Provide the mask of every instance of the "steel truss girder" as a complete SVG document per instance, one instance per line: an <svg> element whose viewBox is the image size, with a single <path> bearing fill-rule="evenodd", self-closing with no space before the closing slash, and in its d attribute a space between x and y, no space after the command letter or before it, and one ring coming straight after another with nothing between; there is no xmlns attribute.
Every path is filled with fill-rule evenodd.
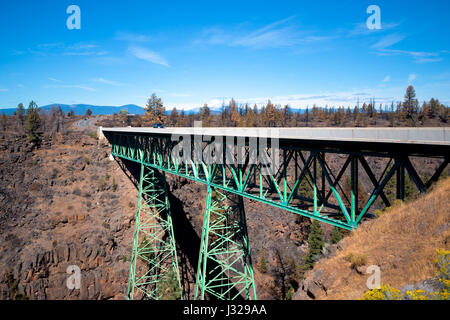
<svg viewBox="0 0 450 320"><path fill-rule="evenodd" d="M237 196L212 187L208 185L201 239L201 243L194 299L204 300L206 295L219 300L235 300L243 297L248 300L257 298L254 279L246 221L243 200L242 196Z"/></svg>
<svg viewBox="0 0 450 320"><path fill-rule="evenodd" d="M367 213L379 195L386 205L390 203L383 191L393 174L397 173L397 198L404 198L404 177L405 171L410 175L420 192L424 192L439 176L448 164L448 156L444 156L444 161L433 176L427 183L423 183L406 155L342 150L340 153L347 158L336 177L326 162L326 153L340 154L338 150L303 148L291 146L281 147L281 165L276 173L266 176L261 174L262 168L261 164L248 164L249 152L244 146L245 156L244 164L233 163L229 164L212 164L188 162L180 164L178 159L173 158L171 153L177 142L171 141L171 137L151 136L104 132L111 144L113 155L143 164L150 167L208 185L215 188L254 200L352 231ZM364 169L374 187L367 202L358 208L358 178L360 165ZM384 171L377 179L371 170L365 157L382 157L390 160ZM340 180L350 166L351 189L349 194L345 193ZM300 184L305 182L311 187L313 194L311 198L297 192ZM298 201L308 202L310 207L305 209L305 204L300 205ZM287 167L293 167L295 172L288 173ZM326 208L335 212L326 212ZM204 143L203 151L208 143Z"/></svg>
<svg viewBox="0 0 450 320"><path fill-rule="evenodd" d="M127 299L145 299L158 300L164 298L164 293L159 286L162 279L175 282L178 288L171 288L181 290L181 286L175 242L170 208L166 183L164 176L159 173L156 169L141 164L140 172L139 189L134 232L127 293ZM171 276L174 279L167 279Z"/></svg>

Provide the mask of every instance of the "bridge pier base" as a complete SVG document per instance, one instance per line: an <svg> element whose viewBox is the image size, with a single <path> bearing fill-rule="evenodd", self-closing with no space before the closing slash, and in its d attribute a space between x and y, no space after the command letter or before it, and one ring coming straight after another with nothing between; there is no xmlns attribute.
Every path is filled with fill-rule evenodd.
<svg viewBox="0 0 450 320"><path fill-rule="evenodd" d="M164 177L160 172L145 165L141 164L139 186L139 191L137 207L133 242L128 285L127 294L127 299L149 299L153 300L168 299L181 299L182 295L174 235L166 182Z"/></svg>
<svg viewBox="0 0 450 320"><path fill-rule="evenodd" d="M212 187L208 185L201 240L201 244L195 290L195 300L204 299L206 293L210 299L227 300L244 299L257 300L250 250L243 200L242 196L233 195Z"/></svg>

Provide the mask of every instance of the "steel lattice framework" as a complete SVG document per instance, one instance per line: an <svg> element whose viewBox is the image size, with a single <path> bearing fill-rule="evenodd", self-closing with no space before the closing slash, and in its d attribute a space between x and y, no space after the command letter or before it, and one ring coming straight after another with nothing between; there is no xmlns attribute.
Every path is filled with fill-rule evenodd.
<svg viewBox="0 0 450 320"><path fill-rule="evenodd" d="M234 157L232 163L210 163L189 161L183 162L172 153L178 142L173 140L169 134L115 131L111 129L102 131L111 145L111 152L115 157L141 165L140 200L144 193L143 183L147 176L144 171L150 173L160 181L164 173L169 173L207 185L207 197L205 207L195 291L195 298L204 299L206 294L211 298L228 299L243 297L256 300L255 289L243 199L247 198L349 230L354 230L364 217L370 217L370 209L378 197L386 206L390 206L389 197L384 193L387 183L396 183L396 198L405 199L405 173L422 194L436 181L449 163L449 145L434 146L427 145L349 142L345 141L317 141L280 139L279 148L280 167L269 175L264 170L264 165L250 161L253 151L249 148L250 138L245 138L243 143L234 136L233 143L244 161L238 161L238 156ZM158 295L144 289L147 282L141 282L135 266L136 258L143 255L139 246L139 238L144 229L140 223L142 208L137 213L132 265L130 271L129 298L137 298L132 294L138 288L151 298L159 299ZM165 213L160 221L166 235L167 257L171 256L171 265L178 278L175 247L168 203L166 198L162 209ZM442 160L432 176L425 183L416 171L409 156L438 158ZM359 195L359 177L363 172L374 187L367 198ZM383 171L375 175L369 162L378 157L383 160ZM269 144L264 150L258 149L256 156L267 156L272 151ZM167 270L168 263L155 263L158 274ZM167 195L166 182L154 182L149 185L165 186L160 191ZM206 152L212 143L202 141L202 152ZM337 156L342 160L331 164L328 159ZM347 191L343 178L349 177ZM223 156L227 152L224 145Z"/></svg>
<svg viewBox="0 0 450 320"><path fill-rule="evenodd" d="M175 279L165 279L166 281L175 280L181 288L177 257L170 209L165 179L154 169L141 165L138 201L134 233L128 285L127 296L130 299L161 299L164 294L159 286L161 279L168 276Z"/></svg>
<svg viewBox="0 0 450 320"><path fill-rule="evenodd" d="M233 197L228 194L208 186L206 204L202 232L201 244L195 292L195 299L205 299L205 292L221 300L234 300L242 294L248 299L256 299L256 294L245 215L244 206L242 196Z"/></svg>

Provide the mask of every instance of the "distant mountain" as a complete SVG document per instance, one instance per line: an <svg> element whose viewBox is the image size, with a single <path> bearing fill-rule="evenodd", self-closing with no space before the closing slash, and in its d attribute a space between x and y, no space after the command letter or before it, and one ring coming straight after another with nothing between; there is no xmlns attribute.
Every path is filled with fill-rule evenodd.
<svg viewBox="0 0 450 320"><path fill-rule="evenodd" d="M121 106L97 106L85 104L76 104L72 105L60 104L53 104L49 105L43 106L39 108L48 112L52 106L60 106L62 110L66 113L72 110L74 111L76 115L84 115L89 108L94 115L107 115L111 114L118 113L122 110L126 110L130 114L137 114L142 115L146 112L142 107L132 104ZM0 114L4 112L7 115L13 115L17 108L9 108L7 109L0 109Z"/></svg>
<svg viewBox="0 0 450 320"><path fill-rule="evenodd" d="M74 111L76 115L84 115L89 108L92 111L94 115L108 115L116 113L118 114L120 110L126 110L130 114L142 115L146 112L142 107L132 104L125 105L121 106L97 106L85 104L76 104L72 105L62 104L53 104L40 107L40 108L48 112L53 105L60 106L65 113L66 113L72 110ZM212 107L211 105L210 110L211 114L216 115L221 114L223 107ZM4 113L7 115L13 115L17 108L0 109L0 114ZM185 115L194 114L198 114L201 108L195 108L193 109L185 110ZM304 109L291 108L291 112L303 114L306 110ZM169 115L173 109L170 107L166 107L166 115ZM177 108L179 112L182 110Z"/></svg>

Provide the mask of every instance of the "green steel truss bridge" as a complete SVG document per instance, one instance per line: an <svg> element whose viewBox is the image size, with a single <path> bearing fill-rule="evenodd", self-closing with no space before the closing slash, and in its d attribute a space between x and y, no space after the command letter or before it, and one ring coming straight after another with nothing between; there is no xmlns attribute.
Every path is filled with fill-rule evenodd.
<svg viewBox="0 0 450 320"><path fill-rule="evenodd" d="M362 220L373 217L371 210L376 200L384 206L391 205L385 186L395 184L396 199L405 199L405 179L409 178L420 193L426 192L445 170L450 158L450 130L442 128L170 128L99 128L111 146L111 153L139 189L127 297L131 299L166 299L168 294L167 284L182 289L170 201L166 175L171 174L203 184L207 187L199 251L194 295L194 299L257 299L245 213L244 198L259 202L348 230L355 230ZM434 173L426 179L419 174L413 164L417 156L436 163ZM363 175L372 186L371 192L363 197L360 193L359 180ZM213 160L201 158L206 154L214 155ZM376 173L373 169L374 163L378 168ZM264 161L271 157L272 163ZM184 150L179 150L184 141Z"/></svg>

